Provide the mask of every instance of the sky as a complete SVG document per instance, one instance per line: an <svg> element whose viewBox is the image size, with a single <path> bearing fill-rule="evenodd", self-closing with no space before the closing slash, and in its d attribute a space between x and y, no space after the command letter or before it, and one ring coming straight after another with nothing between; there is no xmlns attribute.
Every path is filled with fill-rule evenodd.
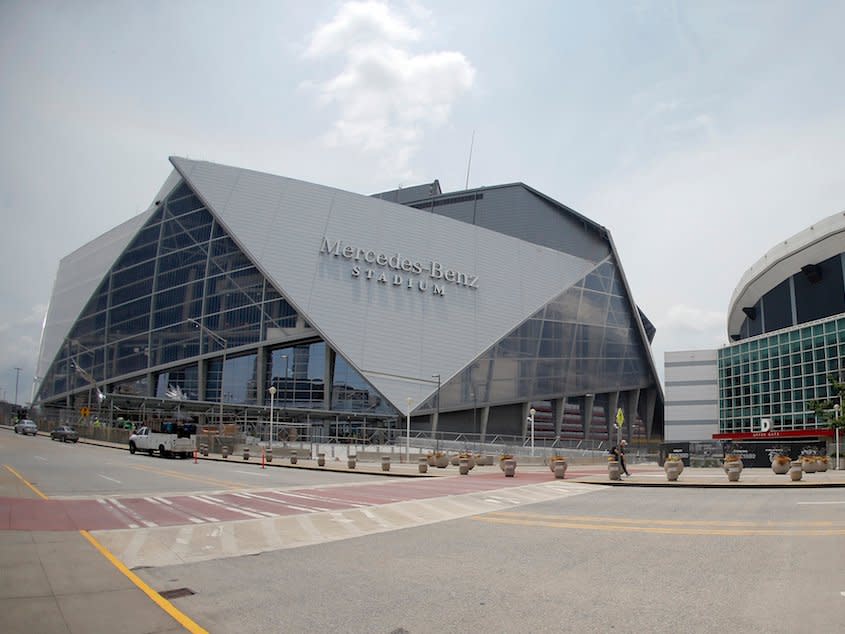
<svg viewBox="0 0 845 634"><path fill-rule="evenodd" d="M742 274L770 248L819 220L845 210L845 84L843 80L845 1L566 1L428 0L417 2L223 1L0 1L0 249L0 399L30 401L43 321L61 258L146 208L172 169L167 156L176 155L278 174L366 194L439 179L444 191L522 181L610 229L635 300L658 329L651 350L662 378L664 351L724 346L728 301Z"/></svg>

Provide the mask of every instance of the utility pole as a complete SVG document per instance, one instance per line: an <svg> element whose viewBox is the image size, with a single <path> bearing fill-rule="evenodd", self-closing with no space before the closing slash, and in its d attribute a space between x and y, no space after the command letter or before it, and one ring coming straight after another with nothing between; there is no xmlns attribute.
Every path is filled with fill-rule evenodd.
<svg viewBox="0 0 845 634"><path fill-rule="evenodd" d="M17 407L18 397L18 386L20 373L22 369L23 368L17 367L15 367L16 374L15 393L14 405Z"/></svg>

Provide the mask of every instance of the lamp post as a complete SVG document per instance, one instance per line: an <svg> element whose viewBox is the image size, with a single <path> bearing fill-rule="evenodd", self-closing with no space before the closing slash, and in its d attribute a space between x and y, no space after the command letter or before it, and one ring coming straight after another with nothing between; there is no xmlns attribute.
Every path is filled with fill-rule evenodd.
<svg viewBox="0 0 845 634"><path fill-rule="evenodd" d="M535 440L534 430L534 426L536 410L532 407L529 411L529 415L528 420L530 424L530 438L531 436L530 454L533 458L534 454Z"/></svg>
<svg viewBox="0 0 845 634"><path fill-rule="evenodd" d="M439 424L440 402L441 374L433 374L432 377L437 379L436 405L436 411L438 424Z"/></svg>
<svg viewBox="0 0 845 634"><path fill-rule="evenodd" d="M204 325L199 321L190 317L187 321L205 332L223 346L220 382L220 408L219 433L222 437L223 427L224 393L224 384L225 368L227 349L227 340Z"/></svg>
<svg viewBox="0 0 845 634"><path fill-rule="evenodd" d="M835 438L836 454L836 463L835 467L838 471L839 467L840 456L839 447L839 428L837 425L834 429ZM839 403L834 405L835 415L838 423L839 416L841 407Z"/></svg>
<svg viewBox="0 0 845 634"><path fill-rule="evenodd" d="M409 462L410 450L410 418L411 406L413 399L409 397L407 399L406 430L406 463Z"/></svg>
<svg viewBox="0 0 845 634"><path fill-rule="evenodd" d="M274 430L273 426L274 424L274 398L277 391L276 386L272 386L268 389L270 396L270 433L268 445L272 451L273 432Z"/></svg>
<svg viewBox="0 0 845 634"><path fill-rule="evenodd" d="M20 373L22 369L23 368L17 367L15 367L16 374L15 393L15 397L14 402L15 408L17 408L18 394L18 385Z"/></svg>
<svg viewBox="0 0 845 634"><path fill-rule="evenodd" d="M285 370L283 392L283 406L284 416L286 416L287 396L288 372L288 355L281 355L285 362Z"/></svg>
<svg viewBox="0 0 845 634"><path fill-rule="evenodd" d="M473 433L476 434L477 420L477 396L474 390L471 393L471 397L473 400Z"/></svg>

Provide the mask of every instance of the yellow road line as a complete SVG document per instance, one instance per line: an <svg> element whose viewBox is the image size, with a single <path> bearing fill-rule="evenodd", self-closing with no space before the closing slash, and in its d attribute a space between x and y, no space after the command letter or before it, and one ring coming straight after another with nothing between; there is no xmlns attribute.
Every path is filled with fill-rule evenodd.
<svg viewBox="0 0 845 634"><path fill-rule="evenodd" d="M129 569L103 546L85 529L79 532L112 564L169 615L182 625L187 630L195 634L208 634L208 632L179 610L171 603L148 585Z"/></svg>
<svg viewBox="0 0 845 634"><path fill-rule="evenodd" d="M29 482L10 465L3 465L7 469L17 477L33 491L40 497L45 500L49 499L48 496L41 492L39 489Z"/></svg>
<svg viewBox="0 0 845 634"><path fill-rule="evenodd" d="M831 521L770 520L765 522L725 520L686 520L639 518L592 516L561 516L542 514L511 512L493 512L486 515L492 517L528 519L551 520L573 522L597 522L611 524L639 524L677 526L720 526L743 527L781 527L785 525L800 527L831 527L836 528L837 524Z"/></svg>
<svg viewBox="0 0 845 634"><path fill-rule="evenodd" d="M182 473L170 470L138 465L125 465L131 468L145 471L162 475L166 475L191 481L201 482L218 485L233 489L241 489L246 487L244 485L230 481L221 480L207 477L186 475Z"/></svg>
<svg viewBox="0 0 845 634"><path fill-rule="evenodd" d="M647 533L670 535L729 536L845 536L845 527L838 529L811 529L807 530L787 529L740 529L736 528L728 529L681 527L671 528L659 526L639 525L630 526L569 522L550 518L546 521L535 519L526 519L502 517L490 517L483 515L471 517L472 520L498 524L552 528L565 528L611 532L624 532Z"/></svg>

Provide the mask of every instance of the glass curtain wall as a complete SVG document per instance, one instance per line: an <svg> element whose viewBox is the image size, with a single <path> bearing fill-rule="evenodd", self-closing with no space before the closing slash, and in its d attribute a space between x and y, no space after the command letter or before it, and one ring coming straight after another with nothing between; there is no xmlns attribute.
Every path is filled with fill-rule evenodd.
<svg viewBox="0 0 845 634"><path fill-rule="evenodd" d="M719 351L719 377L720 433L731 433L759 431L762 417L772 421L772 431L798 430L816 427L815 413L808 408L808 401L832 398L828 377L833 376L839 380L843 379L842 359L845 355L845 318L838 318L738 343Z"/></svg>

